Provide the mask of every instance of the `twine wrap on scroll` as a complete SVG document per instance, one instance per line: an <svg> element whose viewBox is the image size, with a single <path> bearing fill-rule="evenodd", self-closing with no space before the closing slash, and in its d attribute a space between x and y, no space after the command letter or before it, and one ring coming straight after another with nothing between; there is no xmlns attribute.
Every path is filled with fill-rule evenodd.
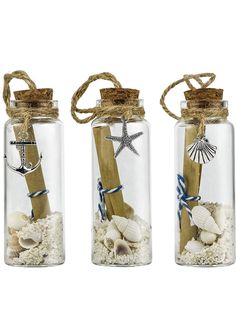
<svg viewBox="0 0 236 330"><path fill-rule="evenodd" d="M169 85L164 91L161 97L160 102L161 106L168 115L177 120L186 119L194 120L192 121L194 122L185 129L185 140L183 166L183 175L186 185L186 193L190 196L198 196L199 192L201 179L202 165L191 160L187 152L187 147L197 138L203 137L205 132L205 123L208 118L227 118L228 114L228 110L222 107L221 102L223 94L223 90L219 89L209 88L210 84L214 81L216 77L214 73L203 73L197 74L185 75L180 79ZM181 111L181 118L169 110L165 102L165 99L168 93L176 86L185 82L190 89L191 90L184 92L187 103L187 107ZM180 227L180 252L181 254L188 241L197 237L197 227L191 225L188 212L184 207L181 212ZM190 210L199 203L196 201L188 201L188 205ZM192 79L199 84L201 88L196 88L191 82ZM203 82L202 78L210 78L205 82Z"/></svg>
<svg viewBox="0 0 236 330"><path fill-rule="evenodd" d="M74 94L71 101L71 112L72 116L77 123L84 124L101 117L106 118L107 122L112 122L114 118L121 117L126 120L130 119L134 116L144 117L144 109L137 104L139 92L138 90L130 89L124 89L114 75L106 72L90 76L88 79ZM112 143L105 138L111 135L110 127L108 126L93 127L93 134L95 142L101 178L102 186L106 189L110 189L121 186L120 178L116 160L114 157L114 148ZM100 90L102 101L100 106L85 109L77 108L77 104L79 100L83 95L91 83L100 79L107 80L112 82L115 88L108 88ZM107 216L110 221L113 215L117 215L128 218L132 217L134 212L132 207L123 201L123 192L120 190L111 194L105 194L105 201L107 212ZM82 120L77 114L92 114Z"/></svg>
<svg viewBox="0 0 236 330"><path fill-rule="evenodd" d="M27 140L35 141L35 137L34 130L31 124L31 119L34 117L47 117L58 118L58 109L52 107L52 97L53 91L50 89L37 89L36 84L31 79L25 71L15 71L4 75L4 79L3 98L6 105L6 111L10 118L17 119L16 125L14 125L14 130L16 141L20 141L22 136L27 136ZM41 165L34 171L24 176L25 178L29 193L47 190ZM43 194L35 198L31 199L33 215L35 220L45 217L50 214L50 207L47 194ZM23 80L28 85L29 89L20 91L14 92L15 97L17 101L15 109L11 107L10 96L11 98L10 83L13 78ZM27 148L25 152L25 155L29 163L36 164L40 158L36 143L35 146ZM42 104L43 106L37 106L37 104Z"/></svg>

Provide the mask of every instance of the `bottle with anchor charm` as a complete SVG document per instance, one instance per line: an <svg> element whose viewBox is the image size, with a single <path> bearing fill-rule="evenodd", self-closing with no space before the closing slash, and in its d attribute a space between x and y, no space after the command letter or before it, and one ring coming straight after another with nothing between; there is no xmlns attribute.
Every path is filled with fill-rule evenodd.
<svg viewBox="0 0 236 330"><path fill-rule="evenodd" d="M150 210L149 159L149 126L144 117L144 110L142 102L139 98L139 90L123 88L113 75L109 73L102 73L90 77L74 94L72 98L72 116L80 124L87 123L92 119L92 134L93 142L92 146L93 164L92 189L93 193L92 255L92 262L97 265L116 266L133 266L149 264L151 260L151 233ZM77 108L77 102L92 82L99 79L110 80L115 88L100 89L101 99L97 101L97 106L86 110ZM81 120L77 113L91 113L91 116Z"/></svg>
<svg viewBox="0 0 236 330"><path fill-rule="evenodd" d="M186 75L166 88L161 98L161 105L168 115L178 120L175 130L176 196L176 263L182 265L205 266L221 266L233 264L235 260L234 197L234 127L227 119L228 115L228 106L227 101L223 101L223 89L209 88L209 86L215 79L213 72L194 75ZM165 102L165 97L170 90L180 83L186 83L190 89L184 93L186 101L181 102L181 117L177 116L168 109ZM196 88L194 84L199 84L201 88ZM208 78L206 82L202 80Z"/></svg>
<svg viewBox="0 0 236 330"><path fill-rule="evenodd" d="M4 76L4 84L3 97L6 104L7 113L10 118L5 125L5 253L5 264L16 266L46 266L62 264L64 260L63 198L62 183L63 174L62 153L62 139L63 127L61 122L58 118L58 108L57 101L52 100L53 92L51 88L37 89L36 85L24 71L15 71ZM29 89L14 92L15 99L10 101L10 81L15 78L22 80L28 84Z"/></svg>

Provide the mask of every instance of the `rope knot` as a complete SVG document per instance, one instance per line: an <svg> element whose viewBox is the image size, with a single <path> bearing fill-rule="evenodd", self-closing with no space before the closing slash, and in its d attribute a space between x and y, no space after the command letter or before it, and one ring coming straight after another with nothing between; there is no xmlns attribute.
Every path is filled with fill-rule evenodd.
<svg viewBox="0 0 236 330"><path fill-rule="evenodd" d="M123 114L125 120L127 120L131 119L131 118L133 115L133 111L132 110L128 108L128 110L127 108L124 112L124 116Z"/></svg>

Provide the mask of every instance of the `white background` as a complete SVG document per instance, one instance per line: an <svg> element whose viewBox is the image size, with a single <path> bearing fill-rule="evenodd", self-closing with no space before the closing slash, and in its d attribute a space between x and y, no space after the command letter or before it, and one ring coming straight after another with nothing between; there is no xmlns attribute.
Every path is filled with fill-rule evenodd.
<svg viewBox="0 0 236 330"><path fill-rule="evenodd" d="M113 329L182 329L235 329L236 265L226 268L206 269L181 267L174 264L174 213L173 128L175 121L166 115L159 106L159 100L162 90L170 83L186 73L214 72L218 75L214 86L225 88L225 98L230 100L231 121L235 119L236 99L235 64L236 54L235 41L236 21L234 1L180 0L142 1L80 0L54 1L0 0L0 75L18 69L26 70L39 87L53 87L60 106L60 116L65 124L65 138L66 232L66 263L59 267L39 269L12 268L3 264L3 180L1 175L1 211L2 217L0 275L0 329L36 330L43 329ZM110 71L121 81L124 87L139 88L145 103L147 118L151 123L152 159L151 165L152 175L153 265L137 268L108 268L93 266L90 261L91 201L91 138L90 125L79 126L70 117L70 100L73 93L90 75L103 71ZM79 105L93 106L98 97L98 88L111 86L107 81L94 84ZM169 104L177 112L186 87L182 86L170 94ZM1 132L6 118L4 102L1 101ZM13 82L12 89L24 88L23 83ZM1 145L0 155L4 153Z"/></svg>

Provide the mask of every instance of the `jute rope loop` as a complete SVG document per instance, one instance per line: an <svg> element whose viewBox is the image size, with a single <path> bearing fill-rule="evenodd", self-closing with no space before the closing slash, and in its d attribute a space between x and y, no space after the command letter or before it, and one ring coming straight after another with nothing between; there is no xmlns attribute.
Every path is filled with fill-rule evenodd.
<svg viewBox="0 0 236 330"><path fill-rule="evenodd" d="M100 79L107 80L112 82L115 88L122 88L121 83L117 80L115 76L107 72L96 74L89 77L77 90L73 95L71 101L71 114L73 118L77 123L84 124L89 122L97 118L105 117L110 118L117 116L123 116L126 120L130 119L134 115L142 117L145 113L143 107L132 105L123 105L105 106L101 106L103 107L98 106L91 108L82 109L77 107L78 102L86 91L91 83L95 81ZM78 117L77 113L84 114L92 114L84 119Z"/></svg>
<svg viewBox="0 0 236 330"><path fill-rule="evenodd" d="M214 73L202 73L198 74L191 74L185 75L180 79L174 82L167 87L164 91L160 99L160 103L165 112L171 117L179 121L182 118L191 118L195 119L199 121L198 136L204 135L205 125L206 118L211 117L216 117L227 118L228 114L228 109L222 109L222 106L218 106L206 109L201 109L197 107L192 107L185 109L181 109L181 116L177 116L177 115L170 111L166 104L165 99L168 93L176 86L184 82L186 83L190 90L194 90L198 89L192 85L191 80L195 81L199 84L200 88L207 88L215 80L216 76ZM210 77L205 83L201 78L205 77Z"/></svg>
<svg viewBox="0 0 236 330"><path fill-rule="evenodd" d="M35 89L37 88L36 85L31 79L25 71L18 70L11 73L8 73L4 75L4 82L3 95L3 99L6 105L7 109L7 111L10 106L10 96L11 98L10 83L13 78L14 78L22 80L28 85L29 89Z"/></svg>
<svg viewBox="0 0 236 330"><path fill-rule="evenodd" d="M36 85L32 79L28 75L25 71L20 70L10 73L4 75L3 99L6 105L6 112L10 118L15 118L22 119L23 123L20 131L26 132L30 126L30 124L32 117L47 117L58 118L58 109L52 107L52 103L53 102L49 101L47 107L40 107L31 109L26 107L12 108L10 102L11 95L10 84L11 80L15 78L22 80L26 83L31 90L36 89Z"/></svg>

